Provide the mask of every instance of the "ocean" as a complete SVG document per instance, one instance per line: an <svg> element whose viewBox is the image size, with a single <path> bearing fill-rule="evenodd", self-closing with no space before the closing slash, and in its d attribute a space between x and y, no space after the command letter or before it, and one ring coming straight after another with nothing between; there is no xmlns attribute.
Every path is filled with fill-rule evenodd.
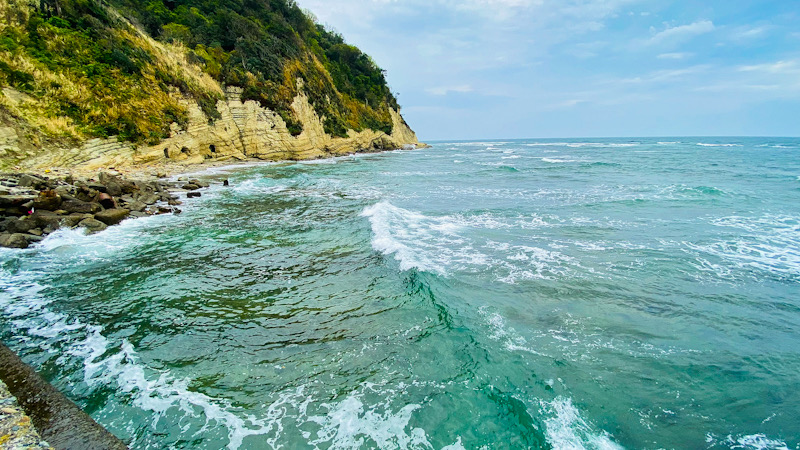
<svg viewBox="0 0 800 450"><path fill-rule="evenodd" d="M131 220L89 237L77 230L59 230L28 250L0 249L0 338L105 427L137 449L193 448L212 449L334 448L339 449L672 449L800 449L800 138L643 138L639 139L551 139L434 143L430 149L357 155L317 161L255 164L210 170L193 175L208 181L230 180L230 187L216 183L199 198L185 200L182 214Z"/></svg>

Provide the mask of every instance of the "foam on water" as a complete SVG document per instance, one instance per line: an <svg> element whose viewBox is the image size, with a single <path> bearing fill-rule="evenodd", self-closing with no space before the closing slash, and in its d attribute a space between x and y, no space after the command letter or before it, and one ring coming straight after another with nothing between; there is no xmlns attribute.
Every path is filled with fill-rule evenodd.
<svg viewBox="0 0 800 450"><path fill-rule="evenodd" d="M548 441L555 449L570 450L622 450L621 446L615 443L606 432L596 432L591 424L583 418L579 411L572 403L571 399L563 397L558 397L551 402L541 401L541 407L542 413L548 416L545 420L545 433Z"/></svg>
<svg viewBox="0 0 800 450"><path fill-rule="evenodd" d="M729 216L711 220L712 224L718 227L736 230L730 238L707 243L685 242L685 246L703 255L709 255L720 258L744 269L751 268L780 275L800 276L800 218L792 216L765 215L760 217ZM701 266L715 267L712 263L708 263L707 259L701 259ZM716 272L722 274L721 270Z"/></svg>
<svg viewBox="0 0 800 450"><path fill-rule="evenodd" d="M37 275L30 273L11 274L3 273L0 289L8 295L0 296L0 305L4 313L14 318L12 324L18 337L31 336L49 338L48 345L42 346L38 340L29 344L50 351L55 339L66 347L60 350L59 362L63 365L66 357L73 356L82 362L85 385L95 389L116 385L119 390L132 398L133 404L143 410L153 413L152 422L153 428L170 410L177 409L189 416L196 417L199 411L207 424L196 435L206 430L212 421L227 428L229 440L228 448L233 449L239 448L244 437L255 434L263 434L272 430L269 421L248 415L243 418L234 413L228 401L214 398L189 390L190 379L176 379L167 371L155 371L142 365L138 356L132 345L124 339L117 345L113 344L102 333L102 327L88 324L53 311L47 306L53 302L39 295L44 287L35 281L20 282L20 280L35 280Z"/></svg>
<svg viewBox="0 0 800 450"><path fill-rule="evenodd" d="M393 255L400 264L400 270L416 269L442 275L450 275L453 271L480 272L490 272L497 281L513 284L523 280L544 279L567 273L569 264L575 264L572 259L557 252L537 247L499 242L479 237L482 230L509 228L528 229L536 228L544 225L540 218L518 218L512 221L500 220L488 214L468 216L461 214L437 216L427 216L420 213L397 207L386 201L364 208L361 215L369 219L373 233L372 248L386 255Z"/></svg>
<svg viewBox="0 0 800 450"><path fill-rule="evenodd" d="M740 144L726 143L698 143L695 145L705 147L742 147L742 145Z"/></svg>

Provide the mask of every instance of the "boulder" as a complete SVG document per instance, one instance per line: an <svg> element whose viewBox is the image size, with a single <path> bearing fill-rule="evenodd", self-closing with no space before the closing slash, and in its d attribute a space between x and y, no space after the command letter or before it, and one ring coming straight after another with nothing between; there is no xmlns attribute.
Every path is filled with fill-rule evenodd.
<svg viewBox="0 0 800 450"><path fill-rule="evenodd" d="M78 226L86 228L89 233L90 234L105 230L108 226L104 223L92 218L87 218L78 223Z"/></svg>
<svg viewBox="0 0 800 450"><path fill-rule="evenodd" d="M132 212L141 212L145 210L147 206L146 204L133 200L130 201L125 203L125 208L130 210Z"/></svg>
<svg viewBox="0 0 800 450"><path fill-rule="evenodd" d="M193 183L183 184L182 188L186 190L191 191L199 189L201 187L198 185Z"/></svg>
<svg viewBox="0 0 800 450"><path fill-rule="evenodd" d="M86 202L78 200L70 200L64 201L61 205L61 209L65 210L66 212L71 213L93 214L98 212L102 209L99 203L90 202Z"/></svg>
<svg viewBox="0 0 800 450"><path fill-rule="evenodd" d="M64 217L61 222L63 226L67 227L72 228L76 227L80 222L86 219L90 219L94 220L91 214L74 213Z"/></svg>
<svg viewBox="0 0 800 450"><path fill-rule="evenodd" d="M9 233L27 233L31 230L37 228L37 225L35 221L28 218L23 219L14 219L10 220L5 223L5 230Z"/></svg>
<svg viewBox="0 0 800 450"><path fill-rule="evenodd" d="M27 248L30 244L29 240L25 234L17 233L9 234L11 233L4 233L0 235L0 247L13 248Z"/></svg>
<svg viewBox="0 0 800 450"><path fill-rule="evenodd" d="M25 174L21 174L18 179L18 185L24 187L31 187L38 190L42 190L47 189L47 182L43 179L33 175Z"/></svg>
<svg viewBox="0 0 800 450"><path fill-rule="evenodd" d="M36 197L32 195L2 195L0 198L0 208L17 208L28 202L33 201Z"/></svg>
<svg viewBox="0 0 800 450"><path fill-rule="evenodd" d="M37 210L48 210L52 211L57 210L61 206L62 200L61 196L53 190L47 190L41 192L39 196L33 201L32 207Z"/></svg>
<svg viewBox="0 0 800 450"><path fill-rule="evenodd" d="M88 183L87 186L90 190L92 190L103 193L108 193L108 189L105 185L97 183L91 182L93 183Z"/></svg>
<svg viewBox="0 0 800 450"><path fill-rule="evenodd" d="M54 231L60 227L63 216L47 210L38 210L29 216L27 220L35 223L37 228L41 228L47 233Z"/></svg>
<svg viewBox="0 0 800 450"><path fill-rule="evenodd" d="M160 200L160 196L156 194L152 193L142 193L140 194L134 194L133 199L147 205L154 204Z"/></svg>
<svg viewBox="0 0 800 450"><path fill-rule="evenodd" d="M187 198L194 198L202 196L200 192L188 192L187 194Z"/></svg>
<svg viewBox="0 0 800 450"><path fill-rule="evenodd" d="M119 223L127 217L130 212L130 210L122 208L115 208L113 209L109 209L96 213L94 216L95 219L100 221L107 225L114 225Z"/></svg>

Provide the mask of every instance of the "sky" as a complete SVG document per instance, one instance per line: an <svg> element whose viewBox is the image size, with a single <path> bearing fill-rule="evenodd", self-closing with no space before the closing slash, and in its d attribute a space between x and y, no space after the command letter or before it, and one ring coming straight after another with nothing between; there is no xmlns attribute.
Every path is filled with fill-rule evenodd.
<svg viewBox="0 0 800 450"><path fill-rule="evenodd" d="M800 136L800 14L800 3L796 0L655 1L635 0L296 0L299 6L312 12L318 20L370 55L387 73L387 79L402 107L402 114L421 140L657 136Z"/></svg>

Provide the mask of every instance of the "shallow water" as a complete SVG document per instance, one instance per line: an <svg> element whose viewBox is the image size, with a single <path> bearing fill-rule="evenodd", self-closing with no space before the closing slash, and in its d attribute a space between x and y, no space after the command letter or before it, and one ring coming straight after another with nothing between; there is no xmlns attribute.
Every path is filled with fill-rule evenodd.
<svg viewBox="0 0 800 450"><path fill-rule="evenodd" d="M624 448L705 448L798 449L800 440L800 139L673 138L624 140L551 140L437 143L429 150L391 152L302 163L268 164L207 172L204 178L231 180L187 202L182 215L132 220L90 237L74 230L58 231L32 250L0 250L0 337L105 427L137 448Z"/></svg>

